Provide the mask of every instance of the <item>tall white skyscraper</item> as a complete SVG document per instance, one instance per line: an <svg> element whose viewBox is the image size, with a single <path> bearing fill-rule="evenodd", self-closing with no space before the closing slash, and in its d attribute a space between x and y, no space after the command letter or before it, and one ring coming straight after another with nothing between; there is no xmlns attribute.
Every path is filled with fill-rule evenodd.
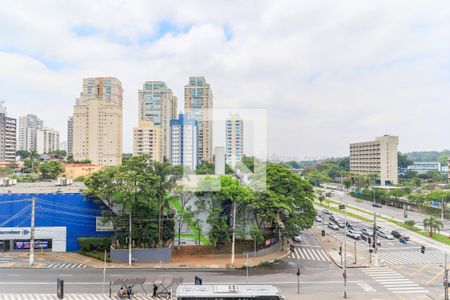
<svg viewBox="0 0 450 300"><path fill-rule="evenodd" d="M160 151L165 159L170 159L170 121L176 118L177 110L177 98L173 94L172 90L162 81L146 81L143 86L143 89L138 91L139 101L139 121L152 121L154 125L161 128L162 132L161 136L162 142L160 144L161 149Z"/></svg>
<svg viewBox="0 0 450 300"><path fill-rule="evenodd" d="M189 83L184 87L185 97L185 114L191 119L197 120L199 129L198 144L198 152L199 150L198 158L200 162L203 161L212 162L213 158L213 132L212 121L213 95L210 86L206 81L204 77L189 77Z"/></svg>
<svg viewBox="0 0 450 300"><path fill-rule="evenodd" d="M7 117L7 112L3 102L0 102L0 162L15 162L16 154L16 119L11 118Z"/></svg>
<svg viewBox="0 0 450 300"><path fill-rule="evenodd" d="M234 166L237 162L241 161L244 154L244 122L240 118L238 114L232 114L226 121L226 162Z"/></svg>
<svg viewBox="0 0 450 300"><path fill-rule="evenodd" d="M176 165L185 166L189 167L191 170L195 170L199 162L198 159L198 121L189 119L184 115L180 114L178 119L171 120L170 124L171 128L171 152L171 156L170 154L172 164Z"/></svg>
<svg viewBox="0 0 450 300"><path fill-rule="evenodd" d="M67 149L66 149L68 157L73 155L73 116L69 117L67 124Z"/></svg>
<svg viewBox="0 0 450 300"><path fill-rule="evenodd" d="M39 119L36 115L30 114L20 117L19 120L18 141L18 145L17 150L23 150L27 151L36 150L37 144L37 130L43 128L43 121Z"/></svg>
<svg viewBox="0 0 450 300"><path fill-rule="evenodd" d="M60 140L60 136L59 132L51 128L43 128L37 130L37 137L36 150L38 154L47 154L53 151L58 150L59 150Z"/></svg>
<svg viewBox="0 0 450 300"><path fill-rule="evenodd" d="M112 77L96 77L83 79L83 91L79 99L77 99L74 107L73 122L73 158L76 160L89 160L94 164L102 166L112 166L121 164L122 160L122 140L123 106L123 91L121 82L117 79Z"/></svg>

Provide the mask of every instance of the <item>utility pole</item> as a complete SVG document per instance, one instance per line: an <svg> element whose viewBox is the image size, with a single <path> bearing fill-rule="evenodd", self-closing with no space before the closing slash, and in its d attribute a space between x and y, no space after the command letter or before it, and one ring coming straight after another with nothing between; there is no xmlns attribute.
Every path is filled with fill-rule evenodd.
<svg viewBox="0 0 450 300"><path fill-rule="evenodd" d="M447 264L447 250L445 250L445 256L444 273L444 297L445 295L444 299L447 300L449 299L448 288L448 272L449 272Z"/></svg>
<svg viewBox="0 0 450 300"><path fill-rule="evenodd" d="M441 220L443 223L444 219L444 214L445 206L444 201L444 197L442 194L441 205Z"/></svg>
<svg viewBox="0 0 450 300"><path fill-rule="evenodd" d="M344 211L344 220L345 226L344 241L344 247L343 251L344 257L343 269L344 287L344 297L346 300L347 296L347 275L346 271L347 255L347 240L346 242L347 236L347 197L346 199Z"/></svg>
<svg viewBox="0 0 450 300"><path fill-rule="evenodd" d="M249 259L249 255L247 251L246 256L246 282L248 285L249 273L249 265L248 261Z"/></svg>
<svg viewBox="0 0 450 300"><path fill-rule="evenodd" d="M376 216L376 212L374 212L374 217L373 234L373 243L375 263L375 266L378 266L378 255L377 251L378 247L377 237Z"/></svg>
<svg viewBox="0 0 450 300"><path fill-rule="evenodd" d="M103 277L102 292L103 294L105 293L105 289L106 275L106 260L107 252L105 249L104 254L104 260Z"/></svg>
<svg viewBox="0 0 450 300"><path fill-rule="evenodd" d="M36 201L35 197L32 197L31 220L30 241L29 260L29 266L33 266L34 262L34 255L35 235L35 199Z"/></svg>
<svg viewBox="0 0 450 300"><path fill-rule="evenodd" d="M324 209L322 209L322 236L326 235L325 234L325 220L324 213Z"/></svg>
<svg viewBox="0 0 450 300"><path fill-rule="evenodd" d="M234 266L235 260L235 247L236 229L236 203L234 200L233 205L233 214L232 219L233 217L232 237L232 245L231 262L231 266Z"/></svg>
<svg viewBox="0 0 450 300"><path fill-rule="evenodd" d="M356 266L357 262L357 249L356 245L357 243L355 240L354 245L354 263Z"/></svg>
<svg viewBox="0 0 450 300"><path fill-rule="evenodd" d="M133 265L132 264L132 214L130 209L129 218L129 251L129 266Z"/></svg>

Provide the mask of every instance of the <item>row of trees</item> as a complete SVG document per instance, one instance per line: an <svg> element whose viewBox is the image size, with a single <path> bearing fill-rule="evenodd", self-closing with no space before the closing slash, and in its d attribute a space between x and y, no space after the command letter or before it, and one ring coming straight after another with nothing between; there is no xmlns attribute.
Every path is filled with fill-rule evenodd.
<svg viewBox="0 0 450 300"><path fill-rule="evenodd" d="M273 164L267 165L267 191L257 192L241 184L239 180L227 175L220 177L220 190L216 192L206 191L201 192L189 191L175 183L181 177L182 169L165 162L155 162L146 156L137 156L129 159L120 166L107 168L91 176L86 182L86 195L98 201L105 201L112 210L108 212L115 229L114 239L125 245L129 234L129 223L131 215L132 229L132 238L138 246L161 246L174 238L176 231L180 239L183 226L188 224L197 235L199 244L201 245L206 223L209 224L209 240L212 245L217 246L229 243L232 234L233 215L239 221L241 232L236 233L244 238L249 231L253 239L261 243L263 235L275 234L280 229L284 235L298 234L300 230L312 226L315 212L312 202L313 192L310 184L284 166ZM177 212L177 220L175 210L170 204L172 197L176 198L179 207L175 207ZM212 178L206 177L200 184L207 185L215 183ZM175 220L178 225L175 229ZM248 168L252 167L249 163Z"/></svg>

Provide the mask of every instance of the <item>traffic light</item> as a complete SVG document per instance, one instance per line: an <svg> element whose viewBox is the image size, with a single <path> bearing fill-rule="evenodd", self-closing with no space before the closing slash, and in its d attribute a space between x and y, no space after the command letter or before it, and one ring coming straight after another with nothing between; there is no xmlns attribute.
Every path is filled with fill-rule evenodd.
<svg viewBox="0 0 450 300"><path fill-rule="evenodd" d="M339 254L341 257L342 253L342 247L339 247Z"/></svg>
<svg viewBox="0 0 450 300"><path fill-rule="evenodd" d="M372 241L370 237L369 238L368 236L367 241L370 246L372 243Z"/></svg>
<svg viewBox="0 0 450 300"><path fill-rule="evenodd" d="M424 254L425 254L425 246L421 246L421 253Z"/></svg>
<svg viewBox="0 0 450 300"><path fill-rule="evenodd" d="M373 253L373 249L369 249L369 253Z"/></svg>
<svg viewBox="0 0 450 300"><path fill-rule="evenodd" d="M322 236L325 236L325 230L322 230L321 233Z"/></svg>

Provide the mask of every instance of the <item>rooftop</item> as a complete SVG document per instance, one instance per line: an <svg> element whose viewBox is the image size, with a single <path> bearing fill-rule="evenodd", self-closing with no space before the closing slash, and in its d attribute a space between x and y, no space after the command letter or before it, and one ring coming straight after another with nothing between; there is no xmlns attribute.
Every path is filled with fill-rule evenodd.
<svg viewBox="0 0 450 300"><path fill-rule="evenodd" d="M44 182L22 183L18 183L14 186L0 187L0 194L9 194L7 193L16 194L43 194L62 193L66 194L73 193L80 193L85 187L84 183L79 182L75 182L71 185L67 186L56 186L56 180L51 182Z"/></svg>

